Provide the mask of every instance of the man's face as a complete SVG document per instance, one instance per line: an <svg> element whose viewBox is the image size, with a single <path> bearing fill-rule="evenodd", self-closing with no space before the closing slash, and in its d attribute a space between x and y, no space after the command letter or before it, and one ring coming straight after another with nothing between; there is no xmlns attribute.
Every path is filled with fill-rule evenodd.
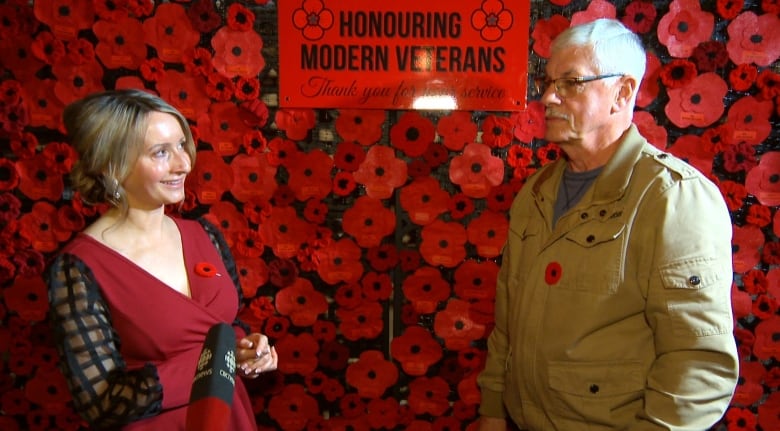
<svg viewBox="0 0 780 431"><path fill-rule="evenodd" d="M545 140L561 144L564 148L568 144L589 146L597 144L605 128L613 121L611 116L617 85L617 77L569 85L565 82L559 82L560 91L556 90L556 85L550 85L540 99L546 108L546 125ZM600 74L593 65L592 54L590 48L570 47L553 53L547 64L546 73L549 79L585 77L596 76Z"/></svg>

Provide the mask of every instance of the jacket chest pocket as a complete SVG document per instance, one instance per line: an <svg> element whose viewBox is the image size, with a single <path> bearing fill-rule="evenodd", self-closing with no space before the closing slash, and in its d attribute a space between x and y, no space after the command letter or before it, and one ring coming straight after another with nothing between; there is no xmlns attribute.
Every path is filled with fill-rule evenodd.
<svg viewBox="0 0 780 431"><path fill-rule="evenodd" d="M621 221L615 220L610 222L592 222L581 225L568 232L556 251L564 267L562 273L560 288L604 294L615 294L622 279L622 273L625 257L626 225Z"/></svg>

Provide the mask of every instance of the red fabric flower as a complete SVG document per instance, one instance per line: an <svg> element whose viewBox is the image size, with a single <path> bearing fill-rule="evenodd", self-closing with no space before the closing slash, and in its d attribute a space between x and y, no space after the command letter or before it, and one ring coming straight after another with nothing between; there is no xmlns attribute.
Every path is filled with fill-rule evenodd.
<svg viewBox="0 0 780 431"><path fill-rule="evenodd" d="M188 120L197 121L202 114L208 111L211 103L205 90L207 85L204 77L180 72L170 69L165 71L162 77L157 83L156 88L160 97L167 101L184 115Z"/></svg>
<svg viewBox="0 0 780 431"><path fill-rule="evenodd" d="M302 140L306 138L310 130L315 126L316 122L314 111L310 109L283 109L277 110L275 117L276 125L278 129L286 132L286 136L291 140Z"/></svg>
<svg viewBox="0 0 780 431"><path fill-rule="evenodd" d="M602 0L595 0L588 2L587 10L576 12L572 15L571 24L572 26L593 21L600 18L607 18L614 19L617 15L617 11L615 6L609 2Z"/></svg>
<svg viewBox="0 0 780 431"><path fill-rule="evenodd" d="M316 370L317 366L317 355L319 348L318 343L310 333L306 332L298 334L290 333L276 342L275 347L279 355L278 370L284 374L298 374L302 376L310 374Z"/></svg>
<svg viewBox="0 0 780 431"><path fill-rule="evenodd" d="M662 82L667 88L674 89L680 88L690 84L693 79L697 76L696 64L686 59L676 59L667 63L661 67L660 76Z"/></svg>
<svg viewBox="0 0 780 431"><path fill-rule="evenodd" d="M759 227L764 227L769 225L772 223L771 214L771 210L766 206L761 205L757 203L753 203L748 209L745 219L747 223L755 225Z"/></svg>
<svg viewBox="0 0 780 431"><path fill-rule="evenodd" d="M472 198L483 198L487 196L491 187L498 185L503 181L504 171L504 165L502 160L492 155L489 147L482 144L470 144L465 147L462 155L454 157L451 162L449 170L450 181L460 186L463 193Z"/></svg>
<svg viewBox="0 0 780 431"><path fill-rule="evenodd" d="M449 194L442 189L438 181L430 176L418 178L400 190L400 203L402 208L407 211L412 222L419 225L426 225L431 223L441 214L447 211L449 200Z"/></svg>
<svg viewBox="0 0 780 431"><path fill-rule="evenodd" d="M405 111L390 129L390 141L393 147L397 148L409 157L417 157L423 155L428 145L434 141L435 133L435 129L431 120L423 116L418 111Z"/></svg>
<svg viewBox="0 0 780 431"><path fill-rule="evenodd" d="M195 273L200 276L208 278L213 277L217 275L217 271L216 267L212 264L208 262L199 262L195 267Z"/></svg>
<svg viewBox="0 0 780 431"><path fill-rule="evenodd" d="M48 412L54 414L64 413L66 409L66 403L72 399L64 375L56 368L39 368L33 377L27 381L24 389L27 399L46 410Z"/></svg>
<svg viewBox="0 0 780 431"><path fill-rule="evenodd" d="M365 274L365 275L361 281L363 296L370 301L379 301L388 300L391 296L393 292L393 286L392 281L389 275L374 272L370 272Z"/></svg>
<svg viewBox="0 0 780 431"><path fill-rule="evenodd" d="M464 111L453 111L447 115L440 118L436 127L437 132L441 137L444 146L450 150L455 151L459 151L463 149L465 145L475 142L477 134L477 126L471 119L471 113Z"/></svg>
<svg viewBox="0 0 780 431"><path fill-rule="evenodd" d="M438 143L435 142L428 145L425 152L422 157L425 162L432 168L436 168L447 163L449 160L449 153L445 147Z"/></svg>
<svg viewBox="0 0 780 431"><path fill-rule="evenodd" d="M481 400L480 388L477 383L477 379L478 373L472 372L459 382L457 384L457 391L461 401L465 405L461 408L464 408L463 414L465 415L469 413L468 417L472 417ZM473 407L471 409L465 408L469 406Z"/></svg>
<svg viewBox="0 0 780 431"><path fill-rule="evenodd" d="M294 208L290 207L277 207L271 207L268 217L260 226L260 230L263 241L267 246L271 247L273 252L276 256L284 259L288 259L296 256L297 252L305 241L309 238L313 231L313 226L299 218Z"/></svg>
<svg viewBox="0 0 780 431"><path fill-rule="evenodd" d="M780 205L780 151L772 151L762 155L758 165L749 171L745 180L745 187L749 193L756 197L761 204L769 206Z"/></svg>
<svg viewBox="0 0 780 431"><path fill-rule="evenodd" d="M726 66L729 60L724 43L717 41L712 40L703 42L696 47L692 54L693 59L699 72L713 72Z"/></svg>
<svg viewBox="0 0 780 431"><path fill-rule="evenodd" d="M314 149L307 153L302 152L291 158L287 165L288 179L288 184L295 194L296 199L300 201L305 201L311 198L316 199L324 199L331 191L331 171L333 167L333 160L328 154L318 149Z"/></svg>
<svg viewBox="0 0 780 431"><path fill-rule="evenodd" d="M640 133L655 147L665 151L667 147L667 137L668 139L666 128L657 124L653 115L646 111L634 111L633 121L636 125Z"/></svg>
<svg viewBox="0 0 780 431"><path fill-rule="evenodd" d="M194 0L187 9L187 14L191 21L196 31L200 33L210 33L218 28L222 23L222 19L219 13L215 9L215 5L213 1L205 0Z"/></svg>
<svg viewBox="0 0 780 431"><path fill-rule="evenodd" d="M146 43L155 49L159 58L167 63L182 63L187 56L191 55L199 41L200 35L193 27L191 22L188 18L184 7L176 3L164 3L157 6L154 15L143 22L143 32Z"/></svg>
<svg viewBox="0 0 780 431"><path fill-rule="evenodd" d="M756 81L758 75L758 71L755 65L751 64L746 64L737 64L729 73L729 82L734 90L739 91L748 91Z"/></svg>
<svg viewBox="0 0 780 431"><path fill-rule="evenodd" d="M334 284L341 282L356 282L363 276L363 267L360 261L361 255L361 250L350 238L343 238L331 242L314 253L319 264L316 270L325 283Z"/></svg>
<svg viewBox="0 0 780 431"><path fill-rule="evenodd" d="M764 69L758 75L756 83L760 93L758 96L760 100L771 100L780 97L780 74L774 72L769 69Z"/></svg>
<svg viewBox="0 0 780 431"><path fill-rule="evenodd" d="M730 407L724 417L724 421L727 425L727 429L730 431L738 431L742 430L747 431L756 431L756 426L758 422L756 414L746 408Z"/></svg>
<svg viewBox="0 0 780 431"><path fill-rule="evenodd" d="M339 323L339 329L346 340L355 341L363 339L370 340L374 339L380 335L384 329L384 323L382 318L383 312L382 307L378 302L372 301L363 301L355 307L350 309L342 308L338 308L335 313Z"/></svg>
<svg viewBox="0 0 780 431"><path fill-rule="evenodd" d="M32 322L44 320L49 309L47 291L47 287L40 275L34 276L18 276L10 286L4 289L4 300L8 310L16 313L23 319L28 322Z"/></svg>
<svg viewBox="0 0 780 431"><path fill-rule="evenodd" d="M657 12L652 2L641 0L636 0L630 2L625 8L623 12L625 16L620 20L627 27L634 32L640 34L645 34L654 28Z"/></svg>
<svg viewBox="0 0 780 431"><path fill-rule="evenodd" d="M726 82L715 73L705 73L696 77L688 84L682 87L668 89L669 100L664 110L670 120L679 127L686 127L690 126L705 127L711 125L720 118L724 110L723 98L729 90Z"/></svg>
<svg viewBox="0 0 780 431"><path fill-rule="evenodd" d="M52 65L52 73L56 78L54 89L55 94L61 103L68 104L89 94L100 91L104 89L102 82L104 70L96 59L79 64L72 63L70 60L65 59Z"/></svg>
<svg viewBox="0 0 780 431"><path fill-rule="evenodd" d="M400 419L399 410L399 401L392 397L385 398L374 398L369 401L367 405L367 419L372 429L395 429L399 424Z"/></svg>
<svg viewBox="0 0 780 431"><path fill-rule="evenodd" d="M355 143L363 146L367 146L375 144L381 139L383 130L382 126L386 119L386 111L380 110L340 109L338 113L335 123L336 132L340 135L344 142Z"/></svg>
<svg viewBox="0 0 780 431"><path fill-rule="evenodd" d="M264 260L260 259L244 257L235 257L235 264L244 298L254 298L259 288L269 281L269 271L268 266Z"/></svg>
<svg viewBox="0 0 780 431"><path fill-rule="evenodd" d="M770 393L766 399L758 407L758 423L762 430L767 430L778 429L780 426L780 392L775 391Z"/></svg>
<svg viewBox="0 0 780 431"><path fill-rule="evenodd" d="M490 114L483 120L481 128L482 132L481 137L481 143L491 148L505 148L511 143L513 135L513 127L514 125L512 119L508 117Z"/></svg>
<svg viewBox="0 0 780 431"><path fill-rule="evenodd" d="M511 114L510 119L513 124L513 136L524 143L530 144L535 139L540 139L544 138L545 128L545 107L540 101L532 101L527 104L527 109ZM513 145L509 150L519 146Z"/></svg>
<svg viewBox="0 0 780 431"><path fill-rule="evenodd" d="M702 11L700 3L694 0L674 0L669 5L669 12L660 19L657 31L658 39L668 50L673 57L682 58L690 57L696 47L701 43L710 39L714 28L714 17L711 13Z"/></svg>
<svg viewBox="0 0 780 431"><path fill-rule="evenodd" d="M215 53L212 61L215 69L222 75L232 78L237 76L249 78L257 76L265 66L265 61L262 55L263 41L259 34L253 31L234 30L229 27L221 27L211 39L211 44Z"/></svg>
<svg viewBox="0 0 780 431"><path fill-rule="evenodd" d="M124 17L115 22L100 20L94 23L92 28L98 41L94 51L105 67L112 69L126 68L136 71L146 59L147 51L144 41L144 30L141 22L136 19L128 17Z"/></svg>
<svg viewBox="0 0 780 431"><path fill-rule="evenodd" d="M268 413L271 418L278 423L281 428L286 431L301 431L305 429L307 424L319 417L319 406L317 400L306 392L305 388L299 384L294 383L284 385L282 392L272 397L268 405Z"/></svg>
<svg viewBox="0 0 780 431"><path fill-rule="evenodd" d="M251 155L243 154L239 154L234 157L230 163L231 170L233 174L233 178L232 185L230 189L231 195L241 202L247 202L252 201L259 202L268 201L271 197L277 186L275 179L277 169L269 164L266 157L256 154Z"/></svg>
<svg viewBox="0 0 780 431"><path fill-rule="evenodd" d="M772 130L772 124L769 122L773 112L773 103L768 100L763 101L751 96L746 96L739 99L730 106L727 117L726 122L732 129L733 133L725 136L726 142L734 144L739 143L745 143L755 145L762 143L770 134Z"/></svg>
<svg viewBox="0 0 780 431"><path fill-rule="evenodd" d="M361 163L365 160L366 154L362 147L356 143L350 142L340 142L334 155L334 163L337 168L351 172L357 171Z"/></svg>
<svg viewBox="0 0 780 431"><path fill-rule="evenodd" d="M491 258L499 256L502 250L508 236L509 222L506 215L489 210L485 210L478 216L470 221L467 228L467 238L470 243L476 246L477 254L482 257Z"/></svg>
<svg viewBox="0 0 780 431"><path fill-rule="evenodd" d="M333 193L338 196L344 197L349 195L356 189L357 185L351 172L338 172L334 175L333 182Z"/></svg>
<svg viewBox="0 0 780 431"><path fill-rule="evenodd" d="M280 314L288 316L293 324L297 326L304 327L312 326L317 319L319 314L327 311L328 305L325 296L321 293L315 290L311 281L303 278L297 278L293 284L283 288L276 294L275 301L276 307Z"/></svg>
<svg viewBox="0 0 780 431"><path fill-rule="evenodd" d="M740 142L740 143L726 147L723 153L723 169L730 173L737 173L743 171L749 171L757 165L757 161L754 146L745 142ZM732 131L733 129L729 123L724 124L728 126L727 129L730 133L724 133L724 137L733 135Z"/></svg>
<svg viewBox="0 0 780 431"><path fill-rule="evenodd" d="M52 252L59 248L60 244L70 238L72 231L66 228L63 229L57 221L58 213L55 206L43 200L34 202L31 211L21 216L19 220L20 231L19 234L31 244L34 249L43 252Z"/></svg>
<svg viewBox="0 0 780 431"><path fill-rule="evenodd" d="M2 55L4 66L12 71L16 77L34 76L46 63L34 55L32 51L33 39L30 33L21 33L9 38L0 38L0 55Z"/></svg>
<svg viewBox="0 0 780 431"><path fill-rule="evenodd" d="M670 148L670 152L676 156L684 160L704 174L710 174L712 170L713 159L715 155L707 146L702 145L700 137L693 135L683 135L676 140Z"/></svg>
<svg viewBox="0 0 780 431"><path fill-rule="evenodd" d="M187 188L193 190L199 202L203 204L213 204L220 200L223 194L233 186L233 173L229 165L226 164L220 155L212 151L197 151L197 162L186 179Z"/></svg>
<svg viewBox="0 0 780 431"><path fill-rule="evenodd" d="M465 244L467 240L465 228L459 223L451 222L447 222L438 219L428 225L424 226L421 233L422 241L420 245L420 251L425 261L431 265L441 265L447 267L455 267L465 258L466 254Z"/></svg>
<svg viewBox="0 0 780 431"><path fill-rule="evenodd" d="M766 319L759 322L755 329L755 333L756 339L753 351L756 357L761 360L767 361L780 356L780 316L774 315Z"/></svg>
<svg viewBox="0 0 780 431"><path fill-rule="evenodd" d="M454 293L460 298L468 300L484 299L486 300L495 298L495 289L499 267L495 262L487 260L481 261L471 260L467 260L460 265L455 271L454 276Z"/></svg>
<svg viewBox="0 0 780 431"><path fill-rule="evenodd" d="M235 85L232 79L218 73L208 73L206 76L208 84L206 88L206 92L211 99L221 102L225 102L231 100L235 92Z"/></svg>
<svg viewBox="0 0 780 431"><path fill-rule="evenodd" d="M404 161L396 157L393 149L389 147L381 145L377 145L371 147L368 151L366 158L359 168L353 175L356 182L364 185L367 195L374 198L381 199L386 199L390 197L395 189L405 183L407 178L407 166Z"/></svg>
<svg viewBox="0 0 780 431"><path fill-rule="evenodd" d="M472 342L483 337L485 333L485 327L470 318L470 306L468 302L459 299L451 298L447 303L445 309L436 313L434 324L434 331L438 337L444 340L444 345L448 350L457 351L469 347Z"/></svg>
<svg viewBox="0 0 780 431"><path fill-rule="evenodd" d="M641 108L647 108L657 97L660 90L659 80L662 69L661 63L657 56L650 52L646 52L646 59L647 62L645 75L643 77L638 92L636 105Z"/></svg>
<svg viewBox="0 0 780 431"><path fill-rule="evenodd" d="M373 399L381 397L387 389L397 382L398 376L398 371L393 363L385 359L384 355L381 351L375 350L368 350L361 353L357 361L348 366L346 372L346 383L355 388L361 397Z"/></svg>
<svg viewBox="0 0 780 431"><path fill-rule="evenodd" d="M532 31L531 36L534 42L532 48L535 53L542 58L546 59L550 57L551 45L553 40L562 32L570 26L569 20L565 17L559 14L555 14L546 19L538 19L535 24Z"/></svg>
<svg viewBox="0 0 780 431"><path fill-rule="evenodd" d="M429 414L435 417L443 415L449 408L449 404L448 397L450 393L450 388L448 383L441 377L436 376L432 377L419 377L413 380L409 384L409 391L408 402L411 410L417 414Z"/></svg>
<svg viewBox="0 0 780 431"><path fill-rule="evenodd" d="M249 128L242 120L242 111L234 102L217 102L211 104L207 111L198 116L198 124L201 135L201 139L211 144L212 148L218 152L221 156L229 156L234 155L238 152L243 135L249 132Z"/></svg>
<svg viewBox="0 0 780 431"><path fill-rule="evenodd" d="M759 263L760 259L759 251L764 244L764 236L762 232L758 227L750 225L740 226L733 226L732 245L733 257L732 257L734 272L739 273L744 273L755 267Z"/></svg>
<svg viewBox="0 0 780 431"><path fill-rule="evenodd" d="M474 202L467 196L463 193L457 193L452 196L449 203L448 208L450 212L450 216L455 220L459 220L471 214L474 210Z"/></svg>
<svg viewBox="0 0 780 431"><path fill-rule="evenodd" d="M251 229L243 229L235 233L232 245L234 248L234 253L236 257L260 258L264 251L264 246L261 235L257 230Z"/></svg>
<svg viewBox="0 0 780 431"><path fill-rule="evenodd" d="M400 363L404 372L412 376L425 376L429 368L440 360L443 354L442 347L433 337L430 331L420 326L412 326L405 329L402 335L396 337L391 340L390 345L391 356Z"/></svg>
<svg viewBox="0 0 780 431"><path fill-rule="evenodd" d="M36 127L44 127L56 130L60 128L61 120L61 113L64 108L64 104L59 100L55 93L55 87L56 81L52 79L38 79L31 77L24 85L23 90L25 94L26 105L29 111L29 126ZM18 156L23 155L14 151Z"/></svg>
<svg viewBox="0 0 780 431"><path fill-rule="evenodd" d="M438 269L428 266L424 266L419 268L412 274L405 278L402 285L402 289L404 296L412 305L414 311L420 314L427 314L434 313L438 308L440 302L444 302L450 297L451 291L450 285L443 277L441 273Z"/></svg>
<svg viewBox="0 0 780 431"><path fill-rule="evenodd" d="M80 31L89 28L93 21L94 15L93 2L90 0L50 0L52 1L34 2L33 7L35 17L40 21L56 32L57 37L64 40L70 40L75 39Z"/></svg>
<svg viewBox="0 0 780 431"><path fill-rule="evenodd" d="M769 13L758 15L751 11L745 11L728 24L728 37L726 46L729 56L735 64L753 63L759 66L768 66L775 62L780 56L780 17L776 14Z"/></svg>
<svg viewBox="0 0 780 431"><path fill-rule="evenodd" d="M556 284L560 279L562 275L562 268L559 262L552 262L547 265L545 272L545 282L550 285Z"/></svg>
<svg viewBox="0 0 780 431"><path fill-rule="evenodd" d="M309 199L306 203L303 213L304 215L304 219L309 222L316 225L325 223L327 219L328 211L328 207L325 202L318 199Z"/></svg>
<svg viewBox="0 0 780 431"><path fill-rule="evenodd" d="M395 231L396 223L395 213L388 208L384 206L381 200L373 198L369 196L362 196L355 200L354 204L345 210L342 219L342 226L345 232L353 236L360 247L367 248L373 247L379 245L383 239Z"/></svg>
<svg viewBox="0 0 780 431"><path fill-rule="evenodd" d="M233 30L242 31L248 31L252 30L255 21L255 17L251 10L239 3L232 3L227 10L227 17L228 27Z"/></svg>

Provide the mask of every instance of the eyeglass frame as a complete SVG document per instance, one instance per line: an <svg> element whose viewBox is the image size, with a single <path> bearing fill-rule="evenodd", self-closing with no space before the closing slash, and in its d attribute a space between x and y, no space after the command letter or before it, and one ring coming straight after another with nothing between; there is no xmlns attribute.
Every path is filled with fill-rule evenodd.
<svg viewBox="0 0 780 431"><path fill-rule="evenodd" d="M570 97L571 93L569 92L577 86L591 82L604 79L624 76L627 74L621 73L614 73L612 74L608 74L588 76L568 77L563 77L555 79L550 79L546 77L534 77L533 81L535 89L539 95L544 95L550 87L554 88L555 94L560 98L565 98ZM562 93L559 82L569 82Z"/></svg>

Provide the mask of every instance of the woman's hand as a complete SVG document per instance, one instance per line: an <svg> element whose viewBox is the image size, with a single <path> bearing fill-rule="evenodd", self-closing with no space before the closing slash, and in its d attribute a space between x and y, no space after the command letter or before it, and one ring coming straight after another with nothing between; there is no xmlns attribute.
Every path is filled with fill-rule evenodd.
<svg viewBox="0 0 780 431"><path fill-rule="evenodd" d="M236 352L237 371L239 375L250 378L257 378L260 373L276 370L278 362L278 356L274 347L270 346L268 338L264 335L257 333L252 333L238 341Z"/></svg>

